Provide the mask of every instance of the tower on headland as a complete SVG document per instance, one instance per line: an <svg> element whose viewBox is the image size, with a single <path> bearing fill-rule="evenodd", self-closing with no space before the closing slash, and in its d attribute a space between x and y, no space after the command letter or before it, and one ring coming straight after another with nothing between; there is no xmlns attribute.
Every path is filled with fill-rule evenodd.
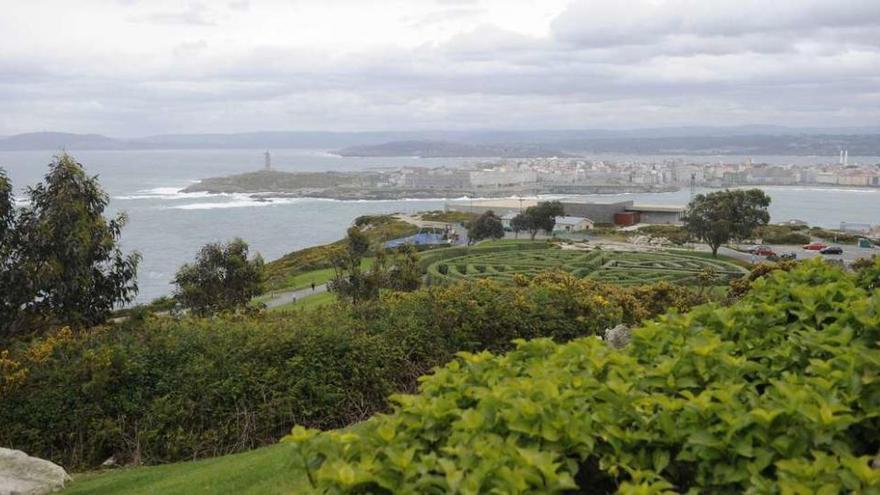
<svg viewBox="0 0 880 495"><path fill-rule="evenodd" d="M264 154L264 170L268 170L266 171L272 170L271 165L271 155L269 151L267 150Z"/></svg>

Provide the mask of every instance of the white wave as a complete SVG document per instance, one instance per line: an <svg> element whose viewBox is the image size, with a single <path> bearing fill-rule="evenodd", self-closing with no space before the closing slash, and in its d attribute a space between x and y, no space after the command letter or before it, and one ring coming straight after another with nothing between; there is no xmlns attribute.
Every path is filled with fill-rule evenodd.
<svg viewBox="0 0 880 495"><path fill-rule="evenodd" d="M185 187L156 187L158 188L145 189L137 191L134 194L113 196L113 199L120 200L138 200L151 199L166 200L193 199L214 196L221 196L218 194L213 194L206 192L184 192Z"/></svg>
<svg viewBox="0 0 880 495"><path fill-rule="evenodd" d="M783 191L816 192L829 192L836 193L840 192L849 193L863 193L872 194L880 192L880 188L876 188L844 187L808 187L786 186L752 186L767 190L776 191L776 190Z"/></svg>
<svg viewBox="0 0 880 495"><path fill-rule="evenodd" d="M286 198L264 199L257 199L244 195L237 195L229 201L221 202L211 202L191 203L166 207L169 209L194 210L201 210L254 207L261 207L285 205L302 202L305 198Z"/></svg>

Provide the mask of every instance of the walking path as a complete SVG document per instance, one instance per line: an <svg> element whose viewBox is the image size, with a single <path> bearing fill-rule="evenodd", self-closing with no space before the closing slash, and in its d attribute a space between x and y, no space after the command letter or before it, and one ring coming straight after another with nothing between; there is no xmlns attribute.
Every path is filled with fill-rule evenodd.
<svg viewBox="0 0 880 495"><path fill-rule="evenodd" d="M271 293L269 299L262 301L265 305L267 309L276 307L291 303L316 294L322 293L327 291L327 284L315 285L314 291L309 287L297 290L276 292Z"/></svg>

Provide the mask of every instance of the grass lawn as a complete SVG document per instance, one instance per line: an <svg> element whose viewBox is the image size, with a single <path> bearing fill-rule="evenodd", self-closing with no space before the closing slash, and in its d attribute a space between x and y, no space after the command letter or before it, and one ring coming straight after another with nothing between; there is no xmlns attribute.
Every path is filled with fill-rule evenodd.
<svg viewBox="0 0 880 495"><path fill-rule="evenodd" d="M196 461L156 466L119 469L73 476L74 482L61 494L68 495L170 495L211 494L262 495L307 493L308 483L292 465L293 461L289 453L292 446L284 444L279 444L238 454Z"/></svg>
<svg viewBox="0 0 880 495"><path fill-rule="evenodd" d="M275 307L268 310L270 312L280 312L304 309L310 309L333 303L336 299L334 294L329 292L323 292L301 298L294 302Z"/></svg>
<svg viewBox="0 0 880 495"><path fill-rule="evenodd" d="M276 291L285 290L297 290L309 287L312 282L319 286L327 282L334 276L334 269L330 268L324 268L293 275L287 278L283 287L276 289ZM369 269L374 262L374 258L363 258L361 265L362 269Z"/></svg>

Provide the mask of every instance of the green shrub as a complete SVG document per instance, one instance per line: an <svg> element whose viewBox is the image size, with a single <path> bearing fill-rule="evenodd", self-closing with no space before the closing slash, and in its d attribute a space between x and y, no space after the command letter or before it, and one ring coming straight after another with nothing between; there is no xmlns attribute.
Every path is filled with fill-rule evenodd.
<svg viewBox="0 0 880 495"><path fill-rule="evenodd" d="M856 234L833 230L827 230L819 228L812 228L808 231L811 235L827 241L844 244L856 244L861 236Z"/></svg>
<svg viewBox="0 0 880 495"><path fill-rule="evenodd" d="M140 326L98 329L78 337L66 331L35 343L14 357L27 372L0 402L0 443L55 460L70 468L94 466L113 454L121 461L153 463L218 455L263 445L278 438L292 421L327 428L342 426L365 418L384 405L384 396L398 389L385 339L355 331L343 318L334 319L329 311L324 325L318 326L276 318L240 319L190 319L178 322L168 319L153 319Z"/></svg>
<svg viewBox="0 0 880 495"><path fill-rule="evenodd" d="M561 273L549 273L512 285L487 280L441 286L413 292L388 294L368 313L335 306L308 312L181 320L153 317L77 334L66 331L0 353L0 445L20 449L74 469L93 467L113 455L121 462L159 463L230 453L276 441L296 423L318 428L336 428L356 422L386 408L389 393L414 390L419 376L452 359L457 351L509 350L513 339L549 337L562 341L598 333L619 323L635 323L673 306L683 310L700 302L699 296L681 287L658 285L636 288L611 286Z"/></svg>
<svg viewBox="0 0 880 495"><path fill-rule="evenodd" d="M668 225L646 225L638 228L638 233L650 235L654 237L660 237L665 238L675 244L680 245L684 244L690 241L690 235L686 228L682 226Z"/></svg>
<svg viewBox="0 0 880 495"><path fill-rule="evenodd" d="M758 227L755 232L755 237L761 239L763 243L768 244L797 245L801 245L810 243L811 239L810 235L804 232L802 227L796 227L773 225L765 225L767 226Z"/></svg>
<svg viewBox="0 0 880 495"><path fill-rule="evenodd" d="M289 253L265 265L266 277L266 290L274 290L287 288L292 277L305 272L331 267L334 256L341 254L344 250L346 241L344 239L329 244L307 248ZM354 222L354 226L360 227L371 243L378 243L414 234L418 231L418 227L397 219L390 215L358 216Z"/></svg>
<svg viewBox="0 0 880 495"><path fill-rule="evenodd" d="M468 212L448 211L431 211L427 212L423 212L420 216L422 220L429 221L451 223L458 223L465 224L477 218L477 214Z"/></svg>
<svg viewBox="0 0 880 495"><path fill-rule="evenodd" d="M852 268L856 273L857 280L860 286L868 290L880 289L880 256L874 254L870 259L864 258L857 260L852 264Z"/></svg>
<svg viewBox="0 0 880 495"><path fill-rule="evenodd" d="M316 493L708 493L877 493L880 489L880 472L869 465L880 447L880 348L880 294L857 287L855 277L814 260L787 272L776 271L755 282L755 288L739 303L726 309L707 304L686 314L663 317L634 330L631 344L619 351L592 337L558 345L546 339L519 342L516 350L502 356L468 353L422 380L419 395L396 395L394 413L373 418L356 431L323 433L297 427L287 439L296 445L295 466L306 471Z"/></svg>

